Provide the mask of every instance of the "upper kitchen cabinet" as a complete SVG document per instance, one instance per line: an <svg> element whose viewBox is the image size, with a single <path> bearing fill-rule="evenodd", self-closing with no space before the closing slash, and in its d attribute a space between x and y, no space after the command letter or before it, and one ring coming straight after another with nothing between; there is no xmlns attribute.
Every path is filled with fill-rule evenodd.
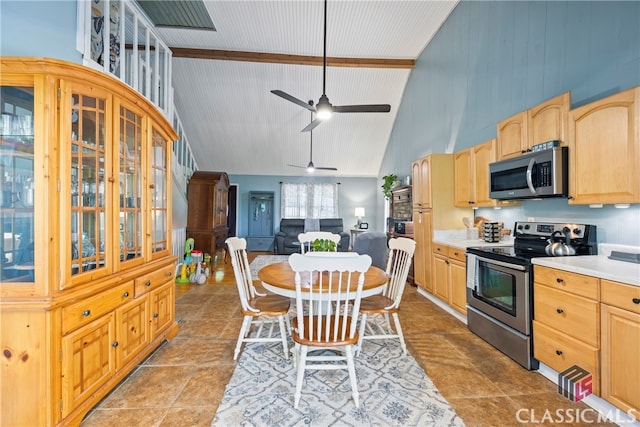
<svg viewBox="0 0 640 427"><path fill-rule="evenodd" d="M412 180L413 184L412 189L412 194L413 206L417 208L432 208L431 194L430 171L430 155L417 160L412 163Z"/></svg>
<svg viewBox="0 0 640 427"><path fill-rule="evenodd" d="M489 198L489 182L488 167L490 163L495 161L495 148L496 140L492 139L485 142L463 150L454 153L454 167L455 173L454 202L455 206L462 207L478 207L497 206L497 201Z"/></svg>
<svg viewBox="0 0 640 427"><path fill-rule="evenodd" d="M93 69L59 60L39 58L0 57L2 125L0 132L0 253L0 316L3 362L0 366L0 394L12 397L12 405L1 405L0 425L78 425L88 411L165 340L174 337L178 331L174 310L174 274L176 257L171 254L170 144L178 137L162 114L142 96L121 82Z"/></svg>
<svg viewBox="0 0 640 427"><path fill-rule="evenodd" d="M569 114L569 132L570 162L569 173L570 192L569 204L577 204L640 203L640 124L640 86L639 86L571 110Z"/></svg>
<svg viewBox="0 0 640 427"><path fill-rule="evenodd" d="M499 122L497 126L497 142L498 160L515 157L530 151L533 145L553 140L559 140L561 145L566 145L567 125L567 117L570 106L570 92L566 92Z"/></svg>

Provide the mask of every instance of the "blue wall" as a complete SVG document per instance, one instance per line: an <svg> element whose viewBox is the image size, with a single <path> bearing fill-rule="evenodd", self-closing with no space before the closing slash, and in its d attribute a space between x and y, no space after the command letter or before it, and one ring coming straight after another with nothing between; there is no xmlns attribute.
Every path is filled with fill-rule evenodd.
<svg viewBox="0 0 640 427"><path fill-rule="evenodd" d="M463 1L458 5L419 58L407 84L379 175L394 173L400 176L408 174L412 161L429 153L455 152L495 137L497 122L566 91L571 91L571 104L575 107L640 84L640 2L543 2ZM550 221L579 221L599 225L599 240L614 243L640 245L640 205L634 205L629 209L591 209L586 206L569 206L565 200L546 200L535 202L526 202L520 207L499 210L481 209L477 214L508 223L529 218ZM382 202L379 198L377 208L381 210Z"/></svg>
<svg viewBox="0 0 640 427"><path fill-rule="evenodd" d="M249 204L249 191L273 191L275 196L274 205L274 230L279 231L280 215L280 190L281 182L289 182L340 183L338 190L340 215L344 223L344 230L347 231L355 225L357 219L354 215L355 207L365 207L366 217L362 220L369 223L371 229L376 229L376 224L380 221L376 212L376 200L378 189L376 178L350 178L318 177L311 179L307 177L278 176L234 175L229 175L230 183L238 185L238 236L245 238L248 232Z"/></svg>

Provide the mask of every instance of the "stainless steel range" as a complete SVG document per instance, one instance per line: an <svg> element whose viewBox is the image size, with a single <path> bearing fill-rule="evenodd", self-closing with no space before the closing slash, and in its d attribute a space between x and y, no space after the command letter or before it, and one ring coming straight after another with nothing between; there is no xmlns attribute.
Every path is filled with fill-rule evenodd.
<svg viewBox="0 0 640 427"><path fill-rule="evenodd" d="M528 369L537 369L539 364L533 357L532 327L533 311L533 271L531 259L535 257L585 255L597 255L596 226L583 224L526 222L516 222L514 228L514 247L467 247L467 321L469 329L523 366Z"/></svg>

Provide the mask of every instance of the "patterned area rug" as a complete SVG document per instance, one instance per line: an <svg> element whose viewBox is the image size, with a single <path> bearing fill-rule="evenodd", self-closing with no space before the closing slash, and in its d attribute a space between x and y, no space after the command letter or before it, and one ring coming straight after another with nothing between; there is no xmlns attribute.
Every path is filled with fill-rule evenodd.
<svg viewBox="0 0 640 427"><path fill-rule="evenodd" d="M283 358L281 345L276 343L251 343L244 346L237 366L226 388L215 417L211 426L435 426L463 426L464 424L433 384L411 355L403 356L400 348L391 340L388 346L381 339L363 343L364 351L356 360L356 368L360 398L360 408L355 408L352 398L347 370L325 371L306 371L302 395L298 410L293 407L296 374L291 357L288 361Z"/></svg>
<svg viewBox="0 0 640 427"><path fill-rule="evenodd" d="M259 280L257 274L260 269L266 265L286 261L288 260L288 255L257 255L254 259L250 264L250 269L252 276L253 280Z"/></svg>

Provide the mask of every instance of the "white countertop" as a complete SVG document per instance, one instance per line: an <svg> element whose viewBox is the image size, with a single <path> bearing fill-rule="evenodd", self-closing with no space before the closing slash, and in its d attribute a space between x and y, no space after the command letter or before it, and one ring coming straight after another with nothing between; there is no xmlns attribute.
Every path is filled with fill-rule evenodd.
<svg viewBox="0 0 640 427"><path fill-rule="evenodd" d="M582 274L632 285L640 287L640 264L614 260L608 258L612 250L618 250L627 252L640 253L640 248L631 246L627 246L608 244L598 244L598 251L599 255L585 256L549 257L535 258L531 259L533 264L559 269L575 273Z"/></svg>
<svg viewBox="0 0 640 427"><path fill-rule="evenodd" d="M432 242L446 245L462 249L469 247L506 246L513 246L513 236L503 236L503 239L498 242L489 243L481 239L466 239L466 229L462 229L460 230L435 230Z"/></svg>

